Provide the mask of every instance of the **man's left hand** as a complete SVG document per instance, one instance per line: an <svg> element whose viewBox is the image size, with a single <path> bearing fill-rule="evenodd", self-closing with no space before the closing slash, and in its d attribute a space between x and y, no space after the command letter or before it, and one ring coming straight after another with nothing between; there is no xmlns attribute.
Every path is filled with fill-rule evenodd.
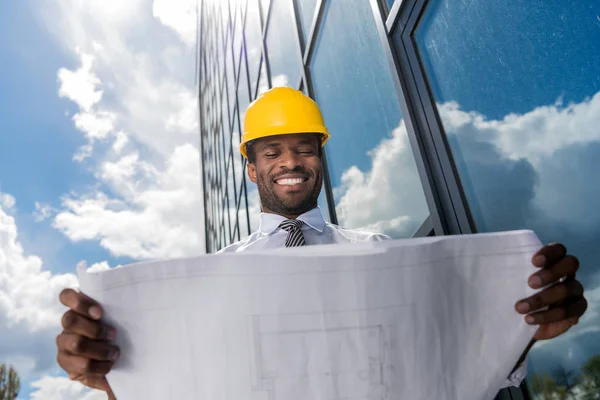
<svg viewBox="0 0 600 400"><path fill-rule="evenodd" d="M542 269L529 277L528 283L530 287L536 289L547 287L535 295L517 302L515 307L520 314L528 314L525 318L526 322L532 325L540 325L534 336L534 340L544 340L554 338L566 332L574 325L578 323L579 319L587 309L587 302L583 295L584 288L575 278L579 265L578 258L568 254L564 244L554 243L544 247L534 255L532 261L535 266ZM540 310L546 306L547 310Z"/></svg>

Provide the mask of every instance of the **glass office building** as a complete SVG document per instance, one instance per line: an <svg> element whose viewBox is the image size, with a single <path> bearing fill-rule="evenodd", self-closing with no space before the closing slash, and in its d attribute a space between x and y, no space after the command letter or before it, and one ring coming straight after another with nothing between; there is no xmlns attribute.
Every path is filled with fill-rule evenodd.
<svg viewBox="0 0 600 400"><path fill-rule="evenodd" d="M238 150L245 109L259 94L276 85L299 88L319 102L332 137L325 149L326 180L319 204L328 220L346 227L386 233L395 238L533 228L543 241L560 241L581 260L579 278L585 286L590 308L580 323L558 339L537 343L531 354L527 386L500 392L499 398L597 398L600 394L600 245L600 2L593 0L502 2L486 0L199 0L198 61L200 118L207 252L214 252L256 230L260 207L256 187L245 176L245 163Z"/></svg>

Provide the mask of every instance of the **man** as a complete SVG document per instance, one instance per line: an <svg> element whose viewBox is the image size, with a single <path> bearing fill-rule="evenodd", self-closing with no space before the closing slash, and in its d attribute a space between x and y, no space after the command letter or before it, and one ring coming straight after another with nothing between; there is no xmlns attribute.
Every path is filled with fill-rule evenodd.
<svg viewBox="0 0 600 400"><path fill-rule="evenodd" d="M235 252L280 247L288 247L319 244L386 240L388 236L341 228L325 222L316 203L322 186L322 148L329 136L318 107L315 102L298 91L288 88L275 88L264 94L248 107L240 151L248 161L248 176L258 187L263 211L259 229L247 238L225 248L220 252ZM119 356L119 350L109 342L117 335L115 329L100 322L102 307L84 294L66 288L60 295L61 302L71 309L64 314L62 322L64 330L57 338L58 364L68 372L71 378L91 387L106 391L110 399L114 398L105 377ZM528 284L533 288L548 287L536 295L520 301L515 305L517 312L525 315L527 323L539 326L533 341L550 339L562 334L575 324L587 308L582 285L574 278L578 268L578 259L568 254L562 244L552 244L542 248L532 257L532 263L541 270L529 277ZM518 386L524 376L525 364L521 359L505 384Z"/></svg>

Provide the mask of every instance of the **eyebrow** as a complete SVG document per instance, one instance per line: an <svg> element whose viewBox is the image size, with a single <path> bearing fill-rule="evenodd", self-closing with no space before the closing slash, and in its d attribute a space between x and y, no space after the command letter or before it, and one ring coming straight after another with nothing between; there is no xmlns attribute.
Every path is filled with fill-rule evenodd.
<svg viewBox="0 0 600 400"><path fill-rule="evenodd" d="M282 143L278 141L273 141L275 142L270 142L261 144L259 148L258 146L258 151L263 151L268 149L277 148L282 146ZM311 145L313 144L311 140L309 139L302 139L297 142L296 145Z"/></svg>
<svg viewBox="0 0 600 400"><path fill-rule="evenodd" d="M265 150L271 148L281 147L281 143L279 142L268 142L270 143L265 143L261 145L259 149L260 151Z"/></svg>

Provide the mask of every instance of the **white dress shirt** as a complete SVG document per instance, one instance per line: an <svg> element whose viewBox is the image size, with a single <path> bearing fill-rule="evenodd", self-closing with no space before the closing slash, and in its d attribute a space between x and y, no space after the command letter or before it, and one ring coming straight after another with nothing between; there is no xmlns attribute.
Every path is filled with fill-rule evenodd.
<svg viewBox="0 0 600 400"><path fill-rule="evenodd" d="M320 209L317 207L301 215L297 219L303 221L302 231L307 245L345 243L390 240L390 237L386 235L342 228L325 221ZM261 216L259 229L246 238L222 249L217 253L250 251L284 247L288 232L278 227L285 217L275 214L262 213ZM513 386L518 387L526 376L527 368L527 359L507 378L503 387Z"/></svg>
<svg viewBox="0 0 600 400"><path fill-rule="evenodd" d="M323 217L321 211L318 207L299 216L297 219L304 222L302 229L306 245L344 243L387 240L391 237L385 235L342 228L326 222ZM261 216L259 229L247 238L221 249L218 253L229 252L242 252L240 251L280 248L285 246L285 241L288 233L284 230L279 228L279 224L285 220L285 217L275 214L262 213Z"/></svg>

